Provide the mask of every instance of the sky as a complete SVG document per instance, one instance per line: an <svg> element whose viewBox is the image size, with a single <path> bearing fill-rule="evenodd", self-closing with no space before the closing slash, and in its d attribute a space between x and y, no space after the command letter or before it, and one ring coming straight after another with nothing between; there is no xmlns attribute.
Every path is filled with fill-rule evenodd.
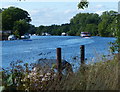
<svg viewBox="0 0 120 92"><path fill-rule="evenodd" d="M83 10L82 9L78 9L77 4L78 6L79 0L31 0L27 1L29 0L24 1L24 0L22 2L15 0L3 0L1 4L1 6L0 8L7 8L11 6L18 7L27 11L30 15L31 19L32 19L31 24L35 25L37 27L41 25L47 26L52 25L54 24L59 25L67 23L69 23L71 18L73 18L76 14L81 13L96 13L100 15L103 13L101 12L113 10L115 11L118 11L118 0L114 0L114 3L113 0L89 0L89 7Z"/></svg>

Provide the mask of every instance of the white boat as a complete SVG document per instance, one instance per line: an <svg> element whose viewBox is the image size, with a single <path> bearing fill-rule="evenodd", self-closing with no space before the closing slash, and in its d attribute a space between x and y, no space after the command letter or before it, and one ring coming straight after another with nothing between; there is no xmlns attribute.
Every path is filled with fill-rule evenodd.
<svg viewBox="0 0 120 92"><path fill-rule="evenodd" d="M22 36L21 35L21 39L29 39L31 37L27 34L26 34Z"/></svg>
<svg viewBox="0 0 120 92"><path fill-rule="evenodd" d="M68 34L64 32L60 35L63 36L68 36Z"/></svg>
<svg viewBox="0 0 120 92"><path fill-rule="evenodd" d="M51 36L51 34L47 33L42 33L42 36Z"/></svg>
<svg viewBox="0 0 120 92"><path fill-rule="evenodd" d="M88 32L81 32L81 37L91 37L91 34Z"/></svg>
<svg viewBox="0 0 120 92"><path fill-rule="evenodd" d="M8 38L8 40L16 40L16 36L14 35L10 35Z"/></svg>

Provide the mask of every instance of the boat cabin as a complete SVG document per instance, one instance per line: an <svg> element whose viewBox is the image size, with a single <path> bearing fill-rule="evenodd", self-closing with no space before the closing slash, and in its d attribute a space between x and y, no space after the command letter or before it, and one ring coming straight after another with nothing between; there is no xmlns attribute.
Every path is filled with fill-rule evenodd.
<svg viewBox="0 0 120 92"><path fill-rule="evenodd" d="M81 37L90 37L92 35L88 32L81 32Z"/></svg>

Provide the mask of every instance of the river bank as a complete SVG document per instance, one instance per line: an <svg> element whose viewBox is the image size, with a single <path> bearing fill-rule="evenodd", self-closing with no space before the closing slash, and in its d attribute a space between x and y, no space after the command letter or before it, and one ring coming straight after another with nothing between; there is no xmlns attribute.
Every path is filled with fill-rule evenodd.
<svg viewBox="0 0 120 92"><path fill-rule="evenodd" d="M41 71L44 71L49 68L47 66L43 68L39 67L39 69L33 69L32 71L28 70L31 69L32 65L30 68L29 64L23 64L25 65L20 67L20 66L21 65L17 64L22 62L15 63L14 68L11 72L8 68L6 73L4 69L2 72L2 78L4 78L2 83L2 90L11 92L14 90L15 92L15 90L19 92L20 91L25 91L25 90L29 91L33 91L37 92L42 91L46 91L46 92L51 90L55 91L56 90L62 90L66 91L71 90L80 90L84 91L89 90L93 91L96 90L119 90L118 77L119 75L118 70L119 64L118 56L116 56L112 59L114 60L109 60L105 62L103 61L92 64L85 65L82 67L80 67L79 71L71 75L63 75L61 80L58 80L58 76L56 72L55 74L52 69L51 73L50 71L49 71L46 73L44 72L43 76ZM14 77L10 76L13 75L14 75ZM12 72L13 71L15 72ZM17 81L14 81L15 80Z"/></svg>

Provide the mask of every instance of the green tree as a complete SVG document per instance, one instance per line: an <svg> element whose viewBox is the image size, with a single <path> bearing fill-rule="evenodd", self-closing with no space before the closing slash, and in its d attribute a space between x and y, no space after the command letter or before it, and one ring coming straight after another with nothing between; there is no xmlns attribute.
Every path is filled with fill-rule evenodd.
<svg viewBox="0 0 120 92"><path fill-rule="evenodd" d="M98 25L101 19L100 18L98 14L88 13L80 13L78 14L72 18L70 22L71 25L70 30L71 30L73 30L71 31L70 32L70 34L72 32L72 34L73 36L73 31L75 31L74 34L79 35L80 35L80 32L84 32L85 31L89 32L94 36L98 34Z"/></svg>
<svg viewBox="0 0 120 92"><path fill-rule="evenodd" d="M106 30L107 26L107 22L108 21L104 20L103 21L99 23L98 27L98 31L100 36L106 36L107 35Z"/></svg>
<svg viewBox="0 0 120 92"><path fill-rule="evenodd" d="M106 30L108 34L108 36L113 37L114 37L118 34L116 32L117 30L116 19L114 19L111 24L109 24Z"/></svg>
<svg viewBox="0 0 120 92"><path fill-rule="evenodd" d="M78 8L81 9L87 8L89 3L87 0L80 0L82 1L78 4Z"/></svg>
<svg viewBox="0 0 120 92"><path fill-rule="evenodd" d="M27 23L26 20L18 20L20 21L16 21L14 24L14 27L13 28L14 32L13 33L17 36L19 36L19 38L26 33L28 33L29 27L28 21ZM16 35L16 33L17 33L17 34Z"/></svg>
<svg viewBox="0 0 120 92"><path fill-rule="evenodd" d="M115 34L116 32L116 37L117 39L115 44L116 44L118 49L117 50L119 53L120 56L120 24L119 26L120 22L120 15L119 13L116 17L117 23L116 22L117 26L116 30ZM80 0L82 1L78 4L78 8L81 9L87 8L89 3L88 2L87 0ZM103 25L101 25L105 23L104 22L99 25L99 26L102 32L103 32ZM108 15L110 13L106 12L103 14L107 15L106 14ZM111 16L114 12L110 12ZM115 48L117 47L115 46L114 46ZM120 3L120 2L119 1L119 3ZM120 58L119 57L119 59L120 59Z"/></svg>
<svg viewBox="0 0 120 92"><path fill-rule="evenodd" d="M36 28L37 29L36 34L41 35L43 31L43 29L46 27L42 25Z"/></svg>
<svg viewBox="0 0 120 92"><path fill-rule="evenodd" d="M98 26L95 24L87 24L85 30L86 32L90 32L92 36L94 36L98 35Z"/></svg>
<svg viewBox="0 0 120 92"><path fill-rule="evenodd" d="M2 13L2 26L3 30L13 30L14 24L16 21L23 20L23 19L27 21L25 22L30 22L31 21L31 17L30 19L28 12L19 8L14 7L10 7L8 8L3 10Z"/></svg>
<svg viewBox="0 0 120 92"><path fill-rule="evenodd" d="M117 19L117 43L118 43L118 47L119 49L118 49L119 53L120 53L120 14L118 15L118 19ZM119 2L120 3L120 2ZM119 55L120 55L120 54Z"/></svg>
<svg viewBox="0 0 120 92"><path fill-rule="evenodd" d="M36 28L34 25L30 24L29 23L29 28L28 33L33 34L35 34L37 29Z"/></svg>
<svg viewBox="0 0 120 92"><path fill-rule="evenodd" d="M2 13L0 13L0 32L2 29Z"/></svg>
<svg viewBox="0 0 120 92"><path fill-rule="evenodd" d="M110 15L116 12L114 11L108 11L110 12L106 11L104 12L103 13L100 17L101 17L101 21L98 26L99 35L102 36L113 36L113 30L110 29L113 29L111 24L115 22L113 22L115 18L116 17Z"/></svg>

